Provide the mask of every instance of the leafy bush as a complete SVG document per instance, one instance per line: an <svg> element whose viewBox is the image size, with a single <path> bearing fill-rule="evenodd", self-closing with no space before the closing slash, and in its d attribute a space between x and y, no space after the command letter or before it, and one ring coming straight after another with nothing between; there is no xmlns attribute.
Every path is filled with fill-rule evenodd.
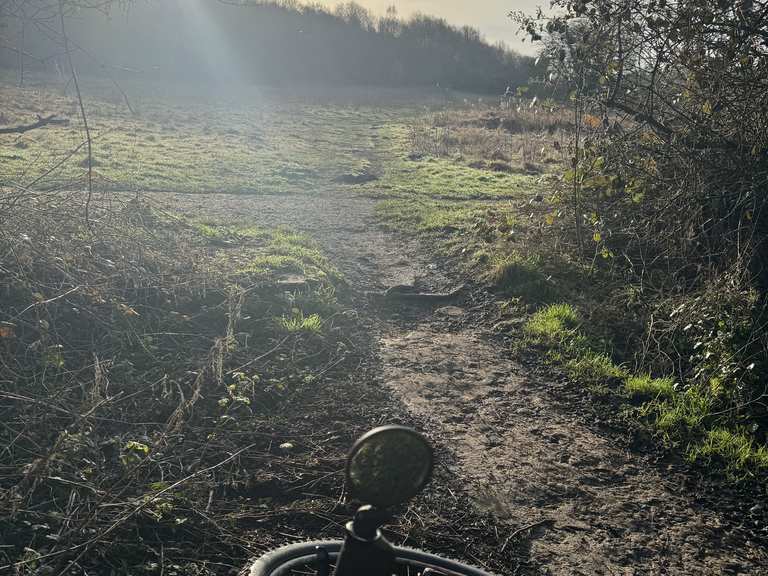
<svg viewBox="0 0 768 576"><path fill-rule="evenodd" d="M647 0L554 0L552 16L516 17L526 31L536 40L543 40L542 56L549 76L559 86L567 85L576 131L568 169L560 180L559 201L572 212L574 225L567 233L574 257L592 260L592 270L599 270L634 287L632 306L645 320L645 334L629 334L624 337L637 343L635 362L644 372L671 375L666 379L632 378L627 383L628 393L651 398L642 410L669 441L689 444L696 458L714 462L713 454L725 455L725 460L755 466L760 458L738 454L759 453L768 441L768 413L764 383L768 369L768 338L765 315L768 289L767 245L768 221L768 67L764 42L768 35L768 2L719 2Z"/></svg>

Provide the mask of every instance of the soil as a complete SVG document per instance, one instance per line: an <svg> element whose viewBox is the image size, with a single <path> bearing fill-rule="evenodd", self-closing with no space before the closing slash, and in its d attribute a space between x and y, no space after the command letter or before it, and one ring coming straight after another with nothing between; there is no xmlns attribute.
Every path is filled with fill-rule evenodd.
<svg viewBox="0 0 768 576"><path fill-rule="evenodd" d="M493 297L479 285L451 303L399 302L380 307L365 299L366 291L381 291L396 284L415 285L422 291L448 292L465 282L416 240L381 229L374 214L375 200L331 189L304 196L161 195L156 199L190 215L202 211L266 226L284 225L313 236L349 281L351 302L374 337L373 366L363 377L390 392L410 413L409 418L427 432L444 456L443 464L480 513L488 513L508 530L494 543L502 555L506 547L528 555L524 563L540 574L561 575L721 574L742 575L765 574L768 563L768 532L765 508L756 496L705 486L692 470L646 446L635 446L622 431L610 426L611 414L602 415L558 376L515 355L493 334ZM455 510L466 510L466 500ZM463 521L447 517L446 523Z"/></svg>

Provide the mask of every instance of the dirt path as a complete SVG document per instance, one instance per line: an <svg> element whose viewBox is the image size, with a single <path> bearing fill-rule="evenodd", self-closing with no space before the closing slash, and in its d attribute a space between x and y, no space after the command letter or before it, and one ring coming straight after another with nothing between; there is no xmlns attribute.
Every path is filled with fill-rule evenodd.
<svg viewBox="0 0 768 576"><path fill-rule="evenodd" d="M613 446L609 438L600 437L555 407L542 389L545 384L529 380L518 367L490 344L480 329L451 330L450 323L441 320L424 321L410 330L392 330L381 342L387 382L410 408L439 428L457 454L462 474L475 487L479 503L517 526L526 527L518 535L529 538L531 558L549 575L713 574L761 574L761 552L749 546L739 534L732 531L717 514L703 509L647 464Z"/></svg>
<svg viewBox="0 0 768 576"><path fill-rule="evenodd" d="M454 452L456 471L470 487L478 504L510 524L509 540L528 542L532 562L546 575L724 574L768 574L768 553L750 540L744 527L700 502L684 488L680 475L668 474L639 455L619 449L613 439L594 432L548 395L547 382L532 379L490 336L489 329L476 318L471 303L459 301L455 306L398 308L375 314L365 309L380 340L381 379L431 433ZM419 283L428 288L442 290L455 286L459 279L448 279L413 240L407 241L382 231L375 223L373 201L327 190L314 196L231 197L177 196L169 198L176 208L189 212L214 204L231 217L233 213L261 225L286 225L309 234L319 241L358 294L400 283Z"/></svg>

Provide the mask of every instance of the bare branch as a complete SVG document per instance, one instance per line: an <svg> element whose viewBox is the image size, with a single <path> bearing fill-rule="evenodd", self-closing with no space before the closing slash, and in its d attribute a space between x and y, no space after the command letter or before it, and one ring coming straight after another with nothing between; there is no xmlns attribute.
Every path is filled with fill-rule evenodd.
<svg viewBox="0 0 768 576"><path fill-rule="evenodd" d="M45 117L39 117L37 122L31 124L12 126L14 127L6 127L0 128L0 134L21 134L50 125L68 125L70 120L63 118L58 118L55 114Z"/></svg>
<svg viewBox="0 0 768 576"><path fill-rule="evenodd" d="M85 206L85 219L87 227L91 229L89 214L93 191L93 167L92 142L90 130L77 75L70 50L69 41L65 26L64 11L62 0L59 0L59 13L61 29L61 33L64 41L64 46L76 93L86 136L87 148L87 162L88 172L87 176L88 192L87 200Z"/></svg>

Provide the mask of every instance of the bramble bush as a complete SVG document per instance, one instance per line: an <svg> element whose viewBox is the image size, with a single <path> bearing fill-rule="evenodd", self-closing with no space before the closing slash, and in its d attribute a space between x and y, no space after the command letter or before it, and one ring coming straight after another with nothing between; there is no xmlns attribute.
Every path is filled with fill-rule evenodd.
<svg viewBox="0 0 768 576"><path fill-rule="evenodd" d="M764 385L768 356L766 341L766 248L768 184L768 1L637 0L554 0L552 16L513 14L533 40L542 41L541 59L546 62L547 77L542 80L561 92L566 85L577 130L568 171L563 175L559 199L573 216L573 251L595 261L594 266L623 278L641 302L646 333L633 335L637 345L636 365L645 371L674 378L678 389L655 420L670 425L672 412L682 414L686 398L696 398L701 413L674 422L695 422L694 426L665 425L664 432L691 443L690 456L711 458L719 449L726 461L736 453L743 464L765 461L754 456L767 441L768 425ZM745 446L755 454L745 456Z"/></svg>

